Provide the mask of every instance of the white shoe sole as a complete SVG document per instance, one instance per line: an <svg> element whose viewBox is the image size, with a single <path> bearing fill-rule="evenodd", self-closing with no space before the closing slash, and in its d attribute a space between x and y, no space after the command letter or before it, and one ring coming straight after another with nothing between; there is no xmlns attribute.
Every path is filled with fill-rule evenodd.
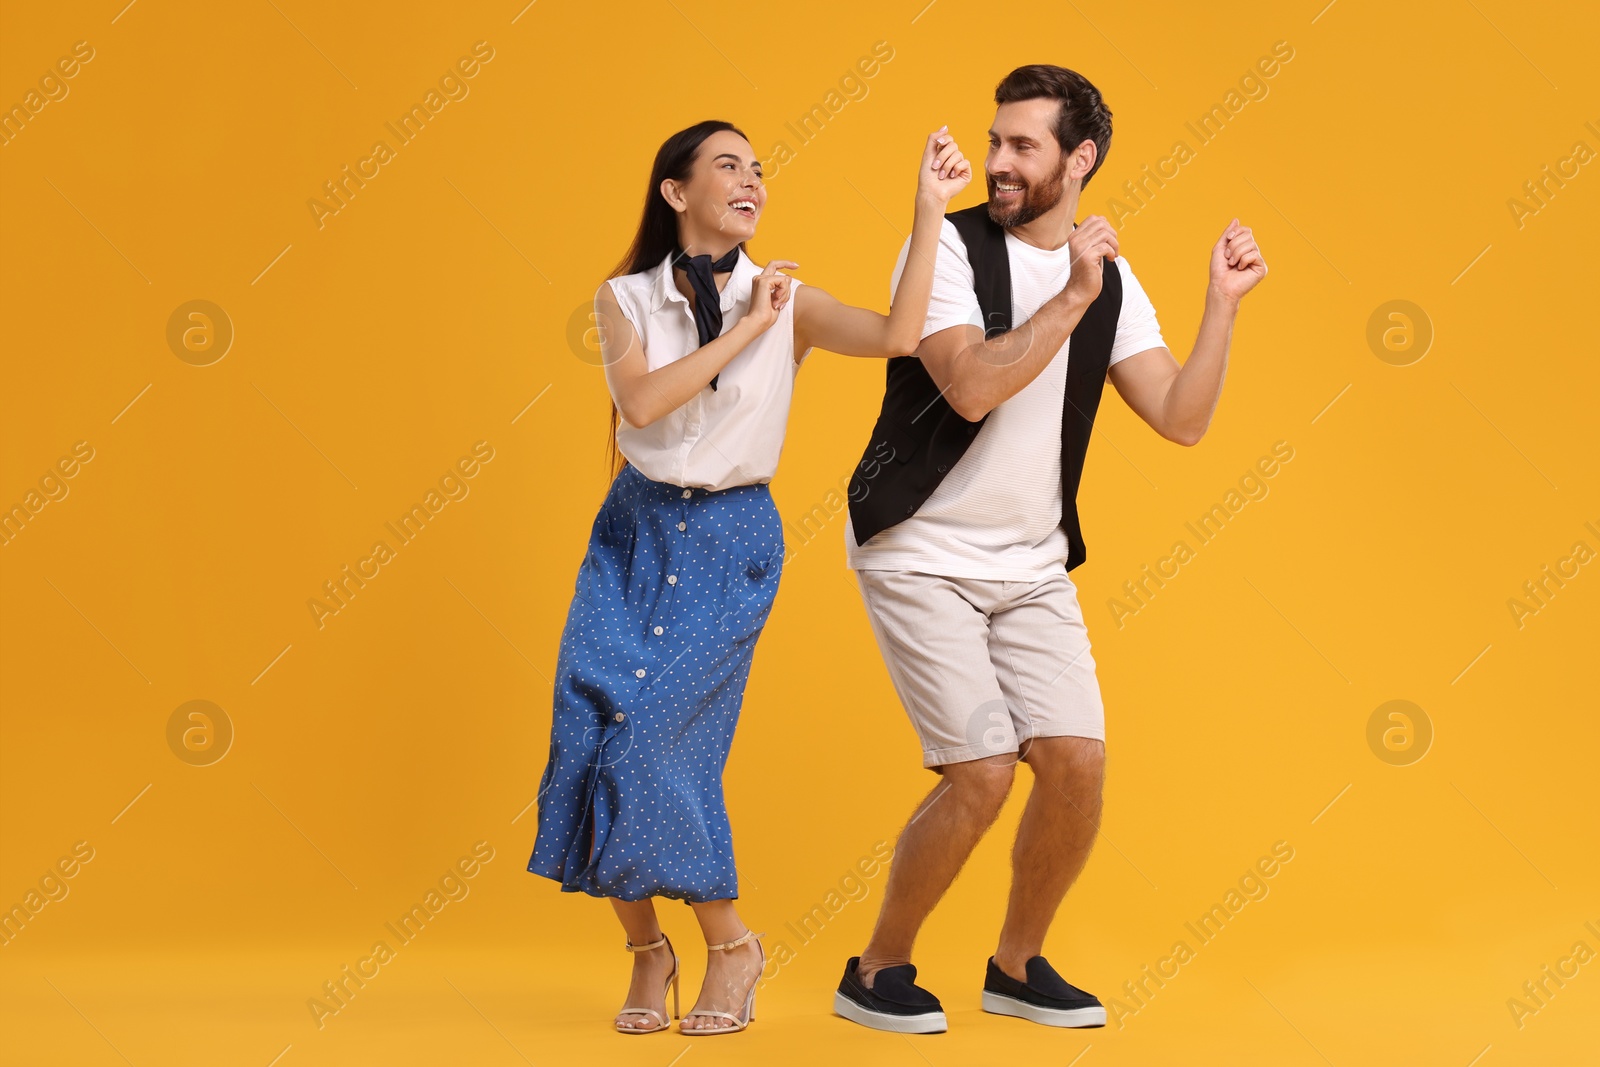
<svg viewBox="0 0 1600 1067"><path fill-rule="evenodd" d="M1027 1003L1018 999L985 990L982 995L982 1009L987 1012L1016 1017L1049 1026L1076 1028L1104 1026L1107 1018L1104 1007L1089 1007L1069 1010L1048 1008Z"/></svg>
<svg viewBox="0 0 1600 1067"><path fill-rule="evenodd" d="M907 1016L872 1011L863 1007L836 990L834 1008L837 1014L851 1021L874 1029L905 1034L944 1033L947 1029L946 1015L941 1011Z"/></svg>

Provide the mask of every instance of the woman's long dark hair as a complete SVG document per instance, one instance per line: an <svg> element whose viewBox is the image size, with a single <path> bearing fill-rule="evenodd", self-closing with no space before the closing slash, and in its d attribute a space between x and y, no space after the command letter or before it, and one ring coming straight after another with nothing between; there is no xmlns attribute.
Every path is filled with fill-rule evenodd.
<svg viewBox="0 0 1600 1067"><path fill-rule="evenodd" d="M673 134L659 147L651 172L638 229L626 253L607 278L643 272L657 266L678 244L678 214L660 192L662 182L669 179L681 182L688 181L701 145L714 132L731 131L748 140L743 131L726 121L706 120ZM616 433L621 414L613 399L608 423L609 433L607 460L610 478L614 479L623 466L623 458L618 450Z"/></svg>

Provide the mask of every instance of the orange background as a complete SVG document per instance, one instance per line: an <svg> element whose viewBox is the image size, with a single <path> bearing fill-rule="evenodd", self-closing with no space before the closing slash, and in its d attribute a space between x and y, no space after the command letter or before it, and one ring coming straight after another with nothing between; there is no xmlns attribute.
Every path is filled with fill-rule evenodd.
<svg viewBox="0 0 1600 1067"><path fill-rule="evenodd" d="M23 1064L814 1063L826 1057L891 1064L1583 1064L1600 1042L1600 866L1594 847L1596 563L1559 561L1600 550L1592 322L1600 131L1592 10L1506 4L1161 5L639 4L209 5L109 4L10 5L0 17L0 104L20 103L80 40L94 53L1 149L5 371L0 505L56 492L1 548L0 906L61 889L0 950L5 1062ZM726 775L748 920L794 954L769 974L750 1033L697 1048L679 1035L632 1041L608 1032L631 963L607 906L527 873L559 632L604 480L605 385L575 326L632 234L651 157L664 136L703 117L735 120L765 158L787 141L754 255L799 260L806 281L883 309L925 135L942 123L981 161L994 83L1026 62L1057 62L1087 73L1115 111L1116 139L1078 214L1096 213L1185 140L1192 157L1120 224L1120 240L1181 360L1197 329L1210 246L1234 215L1254 229L1272 274L1244 303L1214 428L1194 450L1163 443L1107 392L1080 499L1091 553L1077 580L1108 706L1109 778L1104 832L1046 947L1062 971L1114 1008L1105 1030L1057 1031L980 1013L978 987L1001 920L1009 843L1029 776L924 932L917 963L952 1013L949 1033L911 1039L852 1027L829 1013L841 963L865 942L884 878L849 878L931 785L869 633L828 500L859 457L881 396L882 365L816 353L802 374L775 492L792 550ZM426 528L320 628L307 604L482 441L493 452ZM427 125L320 226L309 204L481 40L493 54ZM1281 440L1294 456L1134 615L1107 606ZM320 1029L307 1004L466 856L454 899ZM1209 944L1185 931L1279 841L1294 853ZM220 761L191 766L168 724L193 700L212 702L234 734ZM786 132L882 41L893 51L805 144ZM168 343L175 311L208 300L233 340ZM1154 995L1136 1002L1123 990L1184 940L1195 953ZM667 905L692 996L704 964L688 909ZM1549 964L1572 975L1520 1021L1507 1004ZM1570 575L1535 613L1508 606L1549 564ZM1508 206L1549 164L1569 175L1535 211ZM1237 113L1205 144L1187 128L1235 89ZM1368 724L1389 700L1414 703L1407 737ZM1270 78L1245 79L1280 40L1294 53ZM79 441L93 452L67 479L47 477ZM789 927L817 905L826 917L803 943Z"/></svg>

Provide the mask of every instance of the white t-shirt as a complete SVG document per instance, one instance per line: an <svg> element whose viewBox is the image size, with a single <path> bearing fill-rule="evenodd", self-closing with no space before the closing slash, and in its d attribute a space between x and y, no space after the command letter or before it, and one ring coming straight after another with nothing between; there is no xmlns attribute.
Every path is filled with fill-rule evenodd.
<svg viewBox="0 0 1600 1067"><path fill-rule="evenodd" d="M852 569L909 570L949 576L1032 582L1066 565L1068 540L1060 524L1062 500L1060 450L1069 338L1047 367L1022 390L992 409L972 443L917 512L858 546L849 520L845 532L847 562ZM982 315L973 286L973 270L963 241L953 223L944 220L924 336L964 323L982 327ZM1027 320L1066 285L1071 270L1070 245L1048 252L1006 233L1011 277L1013 327ZM1153 307L1124 257L1118 257L1124 292L1110 362L1165 345ZM900 253L891 284L891 294L897 289L909 249L909 238Z"/></svg>

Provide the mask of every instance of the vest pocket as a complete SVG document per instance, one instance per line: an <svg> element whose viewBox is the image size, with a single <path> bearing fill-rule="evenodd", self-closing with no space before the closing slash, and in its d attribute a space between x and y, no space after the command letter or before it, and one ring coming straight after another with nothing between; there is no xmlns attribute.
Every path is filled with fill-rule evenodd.
<svg viewBox="0 0 1600 1067"><path fill-rule="evenodd" d="M903 464L909 461L917 449L917 439L897 427L889 430L879 439L882 445L887 447L890 459L897 463Z"/></svg>
<svg viewBox="0 0 1600 1067"><path fill-rule="evenodd" d="M901 466L908 463L916 449L915 439L898 427L880 422L876 426L849 485L849 498L853 503L865 500L885 477L885 471L891 466Z"/></svg>
<svg viewBox="0 0 1600 1067"><path fill-rule="evenodd" d="M909 461L917 448L917 440L898 426L884 426L880 424L875 429L859 468L862 476L869 479L881 465L893 462L903 464Z"/></svg>

